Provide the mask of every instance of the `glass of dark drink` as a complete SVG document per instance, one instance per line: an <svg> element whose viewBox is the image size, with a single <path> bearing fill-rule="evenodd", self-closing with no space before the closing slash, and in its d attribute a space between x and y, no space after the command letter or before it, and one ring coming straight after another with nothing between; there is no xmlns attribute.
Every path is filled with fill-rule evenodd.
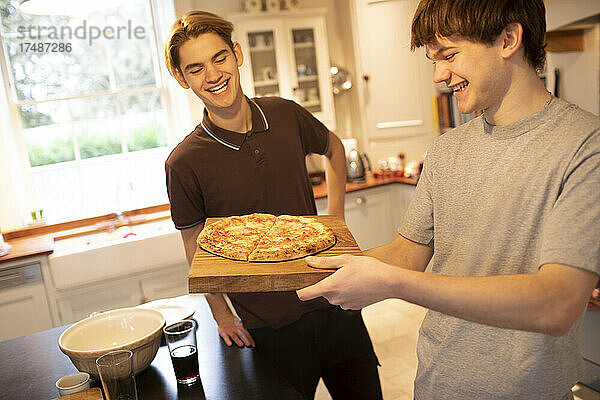
<svg viewBox="0 0 600 400"><path fill-rule="evenodd" d="M196 322L192 320L183 320L165 327L163 330L170 354L176 378L178 383L189 385L194 383L199 380L199 368L197 347L196 334Z"/></svg>

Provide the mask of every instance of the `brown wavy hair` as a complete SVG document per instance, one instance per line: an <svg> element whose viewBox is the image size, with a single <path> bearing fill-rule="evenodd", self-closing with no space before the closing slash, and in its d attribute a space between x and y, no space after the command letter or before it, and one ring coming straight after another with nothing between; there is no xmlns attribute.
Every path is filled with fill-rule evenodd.
<svg viewBox="0 0 600 400"><path fill-rule="evenodd" d="M191 11L180 18L171 26L169 35L165 45L164 54L166 65L169 72L172 76L181 71L179 65L179 49L185 42L202 34L212 32L218 34L233 51L233 43L231 37L234 28L232 23L213 13L202 11Z"/></svg>
<svg viewBox="0 0 600 400"><path fill-rule="evenodd" d="M542 0L421 0L414 15L411 30L411 50L435 42L437 36L448 37L456 35L485 44L492 44L505 27L510 23L520 23L523 29L523 37L522 41L526 60L537 72L543 69L545 62L545 34L546 28L545 7Z"/></svg>

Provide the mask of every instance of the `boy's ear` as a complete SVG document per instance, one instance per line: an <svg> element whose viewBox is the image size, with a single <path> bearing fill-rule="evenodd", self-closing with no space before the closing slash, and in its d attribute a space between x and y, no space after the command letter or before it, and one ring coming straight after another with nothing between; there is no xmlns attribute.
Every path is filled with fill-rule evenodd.
<svg viewBox="0 0 600 400"><path fill-rule="evenodd" d="M179 69L177 69L175 74L175 78L181 87L185 89L189 89L190 87L187 83L183 75Z"/></svg>
<svg viewBox="0 0 600 400"><path fill-rule="evenodd" d="M238 42L234 42L233 45L233 52L237 62L237 66L240 67L242 66L244 58L241 46Z"/></svg>
<svg viewBox="0 0 600 400"><path fill-rule="evenodd" d="M520 47L521 49L523 34L523 29L521 24L517 22L513 22L508 24L504 29L501 34L502 44L502 48L501 53L504 58L510 58Z"/></svg>

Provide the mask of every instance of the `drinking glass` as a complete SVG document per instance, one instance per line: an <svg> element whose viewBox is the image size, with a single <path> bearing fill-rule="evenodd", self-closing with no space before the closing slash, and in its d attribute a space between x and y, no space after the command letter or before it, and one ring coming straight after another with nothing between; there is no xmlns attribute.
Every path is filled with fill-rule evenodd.
<svg viewBox="0 0 600 400"><path fill-rule="evenodd" d="M199 370L196 335L196 322L193 320L183 320L165 327L163 330L168 347L176 378L178 383L190 385L199 380Z"/></svg>
<svg viewBox="0 0 600 400"><path fill-rule="evenodd" d="M133 363L133 353L128 350L116 350L108 353L97 358L96 363L99 374L102 384L106 400L138 400L135 381Z"/></svg>

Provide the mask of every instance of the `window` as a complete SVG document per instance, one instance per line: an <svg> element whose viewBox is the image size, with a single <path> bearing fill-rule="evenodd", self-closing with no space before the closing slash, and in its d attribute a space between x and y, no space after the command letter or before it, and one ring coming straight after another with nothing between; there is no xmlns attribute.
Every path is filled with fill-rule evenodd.
<svg viewBox="0 0 600 400"><path fill-rule="evenodd" d="M164 84L157 31L155 26L152 4L149 0L124 1L122 6L98 11L82 16L46 16L25 14L18 10L19 0L0 0L1 35L3 56L1 60L9 114L13 123L11 127L17 150L24 152L30 166L25 173L30 181L31 211L41 210L48 224L159 204L167 202L164 179L164 163L174 139L167 111L168 92Z"/></svg>

